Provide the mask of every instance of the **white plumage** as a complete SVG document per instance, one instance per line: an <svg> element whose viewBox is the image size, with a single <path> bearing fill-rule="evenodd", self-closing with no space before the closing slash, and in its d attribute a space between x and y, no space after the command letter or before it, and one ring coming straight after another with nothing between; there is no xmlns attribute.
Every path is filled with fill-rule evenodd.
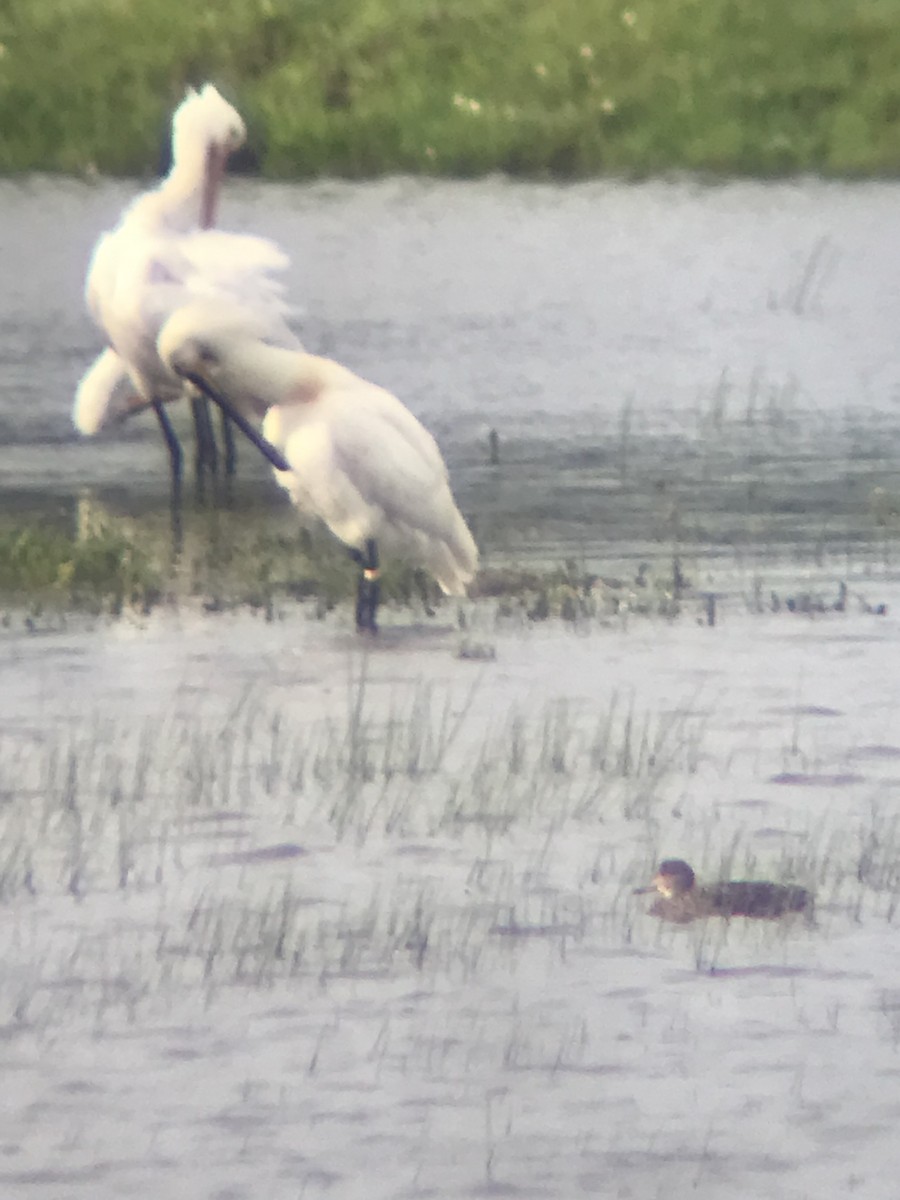
<svg viewBox="0 0 900 1200"><path fill-rule="evenodd" d="M287 265L287 257L269 240L211 229L227 157L244 140L245 132L239 113L208 83L200 92L190 91L172 118L173 165L161 185L134 200L114 229L99 238L88 272L86 294L89 309L110 344L87 371L77 389L72 419L79 430L88 435L135 410L153 403L166 427L161 405L182 396L185 384L161 362L155 346L159 331L171 313L198 297L236 299L259 309L285 345L300 345L286 323L288 310L279 276Z"/></svg>
<svg viewBox="0 0 900 1200"><path fill-rule="evenodd" d="M329 359L268 344L266 326L257 316L233 307L200 302L173 315L160 334L158 353L175 373L204 382L247 414L265 415L262 433L286 458L291 471L276 471L276 476L300 510L319 517L346 546L363 556L371 541L430 571L446 594L463 594L477 567L478 552L474 540L452 497L445 463L433 438L396 396Z"/></svg>
<svg viewBox="0 0 900 1200"><path fill-rule="evenodd" d="M133 409L143 407L145 403L135 392L126 365L122 359L111 347L107 347L94 361L78 383L73 411L73 423L83 435L92 436L113 420L125 416Z"/></svg>

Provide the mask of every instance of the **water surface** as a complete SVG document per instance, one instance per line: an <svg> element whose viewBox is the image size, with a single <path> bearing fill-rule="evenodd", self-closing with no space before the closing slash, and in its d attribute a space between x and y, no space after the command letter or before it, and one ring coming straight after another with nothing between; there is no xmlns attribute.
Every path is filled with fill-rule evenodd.
<svg viewBox="0 0 900 1200"><path fill-rule="evenodd" d="M895 1196L900 976L896 955L898 584L880 577L877 591L851 580L848 604L807 611L725 597L715 629L692 619L613 617L539 624L485 601L469 606L469 631L497 655L468 659L445 612L429 623L389 609L385 637L361 648L346 607L319 620L304 607L207 615L187 602L97 623L59 615L0 627L0 1061L7 1075L0 1194L42 1200L112 1200L188 1194L210 1200L315 1197L699 1197ZM226 212L236 226L271 234L290 249L305 341L397 391L437 434L487 556L605 554L794 555L831 565L889 560L890 498L898 455L896 185L546 185L391 181L374 185L234 186ZM1 184L0 500L8 511L84 517L95 507L153 530L166 495L166 459L151 422L87 443L68 424L73 385L100 345L79 296L90 245L135 190L130 183ZM664 930L631 891L664 855L689 857L702 877L762 875L816 889L815 926L743 922ZM240 525L294 519L263 468L244 456ZM502 465L486 464L489 427L501 433ZM233 541L238 526L229 512L207 523Z"/></svg>
<svg viewBox="0 0 900 1200"><path fill-rule="evenodd" d="M713 186L689 182L595 182L568 187L489 181L458 183L398 179L370 184L230 184L222 222L275 237L291 254L290 291L302 310L299 326L306 344L396 391L437 435L449 462L460 503L489 546L554 555L575 547L602 553L625 542L671 540L674 510L677 536L705 548L755 541L863 540L871 534L870 490L891 484L900 443L900 369L894 347L900 320L900 249L894 234L900 187L894 183L744 182ZM32 508L48 495L65 507L80 489L94 488L120 506L148 505L165 491L168 465L150 417L91 442L77 439L69 419L73 389L102 343L82 304L83 279L92 244L140 187L135 182L37 180L0 183L0 248L6 281L0 297L0 496L7 507ZM501 436L502 467L487 467L487 433L494 426ZM266 468L244 454L243 474L265 479ZM284 504L271 484L261 484L276 510Z"/></svg>

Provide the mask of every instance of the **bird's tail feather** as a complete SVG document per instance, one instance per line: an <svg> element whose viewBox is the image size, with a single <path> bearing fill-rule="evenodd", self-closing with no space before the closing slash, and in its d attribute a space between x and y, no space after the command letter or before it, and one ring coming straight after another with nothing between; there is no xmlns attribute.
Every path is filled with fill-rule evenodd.
<svg viewBox="0 0 900 1200"><path fill-rule="evenodd" d="M136 395L123 360L113 350L108 348L98 356L79 382L76 392L72 413L73 423L80 433L87 436L94 436L104 427L124 417L144 403Z"/></svg>

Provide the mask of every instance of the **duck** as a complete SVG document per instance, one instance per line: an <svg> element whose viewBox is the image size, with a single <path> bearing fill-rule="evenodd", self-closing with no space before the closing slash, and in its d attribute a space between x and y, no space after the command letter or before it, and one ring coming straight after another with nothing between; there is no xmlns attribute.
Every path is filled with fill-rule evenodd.
<svg viewBox="0 0 900 1200"><path fill-rule="evenodd" d="M655 875L648 886L635 889L635 894L659 893L649 911L651 915L677 923L688 923L699 918L718 917L726 919L737 916L760 919L776 919L796 913L812 914L813 895L802 886L779 884L767 881L720 881L703 886L697 884L695 873L688 863L679 859L668 859L661 862Z"/></svg>

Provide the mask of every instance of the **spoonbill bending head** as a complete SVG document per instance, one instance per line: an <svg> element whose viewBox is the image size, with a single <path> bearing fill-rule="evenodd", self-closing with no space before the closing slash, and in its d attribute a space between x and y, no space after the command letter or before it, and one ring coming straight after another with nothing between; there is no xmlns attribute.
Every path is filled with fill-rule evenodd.
<svg viewBox="0 0 900 1200"><path fill-rule="evenodd" d="M240 115L209 83L198 92L190 90L172 118L173 163L169 174L157 187L133 201L114 229L102 236L95 247L86 282L87 305L110 344L84 375L77 389L72 419L81 433L92 434L111 422L151 405L155 410L169 450L174 483L180 482L183 453L163 405L184 395L184 383L160 361L156 348L157 334L171 313L198 296L241 299L267 313L284 345L299 345L285 322L287 310L278 276L288 263L281 251L266 239L211 230L228 155L241 144L246 133ZM198 439L198 472L215 464L215 446L204 401L195 396L194 413Z"/></svg>
<svg viewBox="0 0 900 1200"><path fill-rule="evenodd" d="M285 460L275 476L300 510L318 516L347 547L360 568L355 621L360 630L376 632L380 547L428 569L446 594L462 595L475 573L479 551L452 497L445 465L433 438L396 396L329 359L267 344L264 324L239 309L199 302L172 316L159 335L159 354L175 373L194 384L226 411L234 409L264 417L262 434Z"/></svg>

